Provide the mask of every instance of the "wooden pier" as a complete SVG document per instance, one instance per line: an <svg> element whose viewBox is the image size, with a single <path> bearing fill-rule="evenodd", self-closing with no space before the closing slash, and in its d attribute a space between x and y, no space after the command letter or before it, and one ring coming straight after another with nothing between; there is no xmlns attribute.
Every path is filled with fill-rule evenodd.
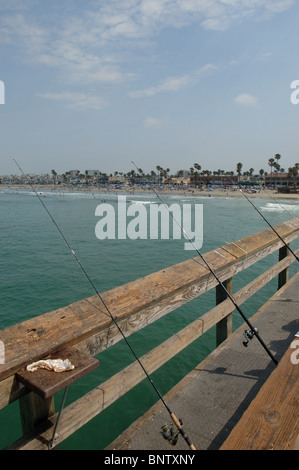
<svg viewBox="0 0 299 470"><path fill-rule="evenodd" d="M299 273L264 306L251 319L262 335L271 350L280 361L276 367L255 338L245 349L243 345L244 338L243 334L245 327L241 327L226 340L166 395L167 404L183 421L184 428L197 450L261 450L290 450L298 446L299 424L299 365L293 364L290 357L294 350L290 347L296 340L295 335L299 328L298 312L299 292ZM158 403L138 420L107 448L111 450L154 449L165 451L172 449L179 450L189 450L185 441L180 437L175 447L171 447L168 442L162 439L158 431L164 423L172 424L168 414L160 403ZM299 337L297 357L299 361Z"/></svg>
<svg viewBox="0 0 299 470"><path fill-rule="evenodd" d="M254 337L246 349L242 344L245 324L232 334L232 313L235 308L230 299L225 299L215 278L198 257L167 268L101 294L125 335L129 336L211 289L216 288L216 306L140 359L150 375L216 324L218 348L167 394L166 398L178 417L183 419L185 429L197 449L212 449L243 448L258 449L295 448L298 444L298 365L291 361L293 344L298 329L299 275L288 280L288 267L296 260L272 230L268 229L216 249L203 255L229 291L233 293L233 277L274 252L279 251L278 262L232 296L240 306L271 280L277 277L279 290L251 319L271 351L280 361L277 367ZM42 396L18 379L26 365L69 348L91 358L90 363L95 367L92 357L123 339L105 310L99 298L94 296L5 329L0 332L0 339L5 347L5 364L0 364L0 409L19 399L24 435L19 441L11 444L10 449L45 449L53 448L146 378L139 364L135 362L66 407L60 416L54 405L54 393ZM172 450L189 449L181 436L175 448L160 437L160 429L164 422L171 423L165 408L159 402L110 445L108 449L131 449ZM299 236L299 219L294 219L276 226L275 230L289 244ZM53 444L53 433L59 416L59 431ZM59 389L58 383L51 390Z"/></svg>

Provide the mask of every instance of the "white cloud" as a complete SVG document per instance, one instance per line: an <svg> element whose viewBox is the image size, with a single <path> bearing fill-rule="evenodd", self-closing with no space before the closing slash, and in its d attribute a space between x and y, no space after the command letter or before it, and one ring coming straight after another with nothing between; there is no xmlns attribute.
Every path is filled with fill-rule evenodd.
<svg viewBox="0 0 299 470"><path fill-rule="evenodd" d="M258 102L258 101L256 97L250 94L244 93L245 94L241 94L235 97L234 102L239 105L246 106L257 106Z"/></svg>
<svg viewBox="0 0 299 470"><path fill-rule="evenodd" d="M191 77L186 75L179 77L170 77L166 79L158 85L141 90L130 92L129 96L133 98L138 98L148 96L152 96L162 92L177 91L182 88L188 85L191 81Z"/></svg>
<svg viewBox="0 0 299 470"><path fill-rule="evenodd" d="M296 0L140 0L106 0L86 2L84 8L77 6L77 2L66 2L64 7L54 0L44 8L51 13L49 21L46 13L38 15L39 7L43 2L38 0L27 0L25 10L20 7L25 3L18 0L0 0L0 42L15 43L22 46L24 61L49 67L58 71L63 80L63 85L76 81L81 83L118 84L135 78L132 67L136 60L136 50L143 52L149 44L153 45L156 35L165 28L180 28L187 25L198 23L203 29L218 30L227 29L234 22L248 19L261 20L290 8ZM193 83L199 78L194 74L169 77L157 85L130 94L134 97L148 96L167 91L176 91Z"/></svg>
<svg viewBox="0 0 299 470"><path fill-rule="evenodd" d="M190 85L198 82L203 76L216 70L218 70L218 66L211 64L207 64L201 68L194 73L176 77L168 77L158 85L146 88L146 89L134 91L129 93L129 96L133 98L138 98L155 95L159 93L166 92L172 92L177 91Z"/></svg>
<svg viewBox="0 0 299 470"><path fill-rule="evenodd" d="M147 117L144 121L144 126L147 128L160 128L162 125L162 120L155 118L151 117Z"/></svg>
<svg viewBox="0 0 299 470"><path fill-rule="evenodd" d="M90 95L83 93L73 92L69 92L53 93L47 92L49 93L39 93L38 96L42 98L58 101L64 104L69 108L81 110L86 109L99 109L103 108L104 104L103 99L99 96L94 95Z"/></svg>
<svg viewBox="0 0 299 470"><path fill-rule="evenodd" d="M62 57L61 52L64 47L68 47L77 52L79 56L85 55L87 47L94 51L94 57L98 60L102 57L103 47L124 47L124 41L128 41L131 47L139 47L139 43L131 40L138 39L152 39L157 32L168 27L180 27L197 22L207 29L224 29L234 22L249 18L260 20L288 9L294 4L296 0L157 0L103 0L99 2L91 2L83 9L70 3L72 7L65 15L61 11L63 7L57 9L57 17L52 13L51 22L44 21L45 16L35 16L35 10L39 2L28 3L27 10L21 12L20 8L23 3L18 0L0 0L0 10L2 10L0 21L0 32L3 27L12 41L18 38L24 41L28 54L33 44L35 51L38 44L41 54L50 56L48 64L60 63ZM41 40L41 35L48 40L46 45ZM15 5L14 10L9 5Z"/></svg>

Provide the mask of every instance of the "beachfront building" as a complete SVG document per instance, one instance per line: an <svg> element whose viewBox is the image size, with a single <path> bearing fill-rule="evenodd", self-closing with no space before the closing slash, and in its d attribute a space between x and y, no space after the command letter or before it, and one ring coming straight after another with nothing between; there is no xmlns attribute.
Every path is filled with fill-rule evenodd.
<svg viewBox="0 0 299 470"><path fill-rule="evenodd" d="M217 172L206 171L200 173L196 172L190 175L190 184L199 187L209 185L226 186L235 185L238 183L238 179L236 175L230 173L232 172L220 174Z"/></svg>
<svg viewBox="0 0 299 470"><path fill-rule="evenodd" d="M295 175L290 175L287 173L273 173L271 174L267 174L265 177L265 186L267 187L271 187L276 188L281 192L290 192L295 188L299 188L299 174Z"/></svg>

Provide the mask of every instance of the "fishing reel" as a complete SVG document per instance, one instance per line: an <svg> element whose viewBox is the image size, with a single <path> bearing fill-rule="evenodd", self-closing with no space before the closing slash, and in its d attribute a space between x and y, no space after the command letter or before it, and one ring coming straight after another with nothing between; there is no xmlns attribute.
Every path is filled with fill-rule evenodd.
<svg viewBox="0 0 299 470"><path fill-rule="evenodd" d="M173 427L168 425L169 424L164 424L161 428L160 434L161 434L163 438L169 442L172 446L175 446L177 442L179 434L179 431L175 432L174 433ZM182 426L182 420L179 420L179 421Z"/></svg>
<svg viewBox="0 0 299 470"><path fill-rule="evenodd" d="M254 337L257 332L258 332L257 328L254 328L250 330L245 330L243 334L246 339L247 340L243 341L243 344L246 348L248 345L250 340L251 341Z"/></svg>

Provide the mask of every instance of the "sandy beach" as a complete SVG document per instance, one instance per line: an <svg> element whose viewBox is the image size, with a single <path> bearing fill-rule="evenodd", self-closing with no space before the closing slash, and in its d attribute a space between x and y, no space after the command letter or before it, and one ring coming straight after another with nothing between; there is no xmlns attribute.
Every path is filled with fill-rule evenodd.
<svg viewBox="0 0 299 470"><path fill-rule="evenodd" d="M143 189L139 187L130 187L118 189L116 188L102 188L90 186L86 188L84 187L70 187L66 185L35 185L33 186L36 191L59 192L79 192L99 194L103 193L128 194L148 194L152 191L149 188ZM186 189L170 189L166 187L162 189L155 188L155 191L162 196L163 194L168 195L172 194L176 195L200 197L229 197L240 198L244 197L241 191L242 190L226 188L228 189L215 189L211 190L203 189L203 190L194 188ZM277 190L264 189L260 189L254 192L243 190L247 197L256 198L294 200L299 200L299 194L292 194L278 193ZM33 190L29 185L1 185L0 190L11 190L16 191Z"/></svg>

